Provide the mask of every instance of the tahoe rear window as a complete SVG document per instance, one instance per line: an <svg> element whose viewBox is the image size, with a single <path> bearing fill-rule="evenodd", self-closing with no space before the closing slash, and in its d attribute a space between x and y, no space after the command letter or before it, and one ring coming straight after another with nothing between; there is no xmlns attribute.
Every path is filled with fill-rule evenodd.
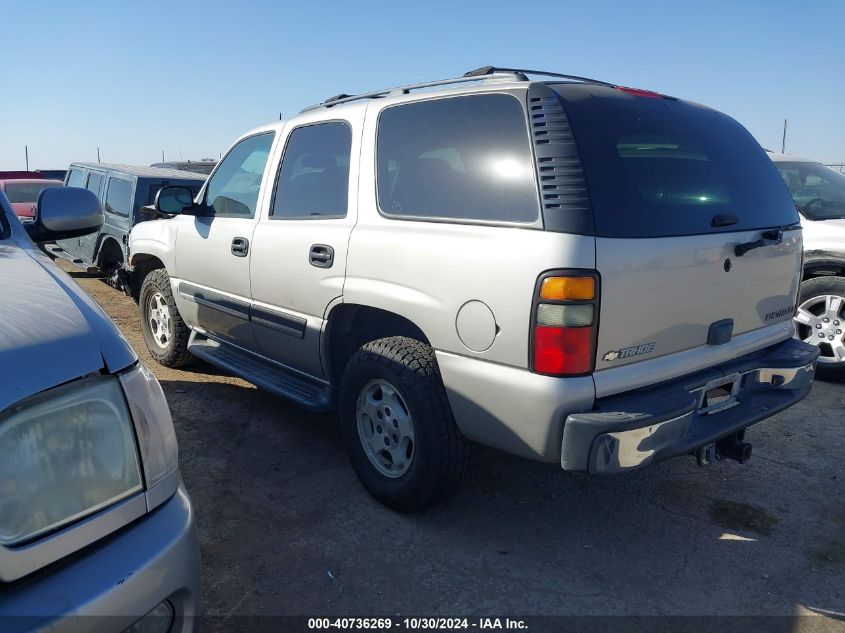
<svg viewBox="0 0 845 633"><path fill-rule="evenodd" d="M408 218L531 223L539 218L539 200L524 108L516 98L504 93L435 99L391 107L384 110L380 116L377 141L378 203L383 214Z"/></svg>
<svg viewBox="0 0 845 633"><path fill-rule="evenodd" d="M714 110L672 99L640 97L614 93L605 88L566 85L554 87L564 96L564 107L571 125L589 189L597 236L619 238L669 236L755 229L795 224L798 216L788 192L772 163L750 133L733 119ZM722 226L714 226L714 217L722 215Z"/></svg>

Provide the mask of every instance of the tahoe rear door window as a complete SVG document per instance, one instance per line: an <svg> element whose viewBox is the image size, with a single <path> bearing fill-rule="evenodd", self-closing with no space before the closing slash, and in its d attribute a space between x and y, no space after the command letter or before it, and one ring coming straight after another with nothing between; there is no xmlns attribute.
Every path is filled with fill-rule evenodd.
<svg viewBox="0 0 845 633"><path fill-rule="evenodd" d="M348 182L352 134L348 124L341 122L331 122L301 127L292 131L288 140L280 169L271 216L275 218L289 218L346 217L348 204Z"/></svg>
<svg viewBox="0 0 845 633"><path fill-rule="evenodd" d="M671 236L755 229L791 225L799 220L788 191L773 164L751 134L731 118L714 110L672 99L634 96L583 85L554 86L564 97L564 107L570 122L589 188L597 236L618 238Z"/></svg>

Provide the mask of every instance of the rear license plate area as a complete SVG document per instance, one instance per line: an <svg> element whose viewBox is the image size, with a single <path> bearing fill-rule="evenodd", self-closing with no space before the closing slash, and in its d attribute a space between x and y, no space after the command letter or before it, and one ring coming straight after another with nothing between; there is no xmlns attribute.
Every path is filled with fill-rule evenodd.
<svg viewBox="0 0 845 633"><path fill-rule="evenodd" d="M701 393L698 410L699 414L706 415L723 411L739 404L738 393L742 378L738 375L733 375L710 382L701 389Z"/></svg>

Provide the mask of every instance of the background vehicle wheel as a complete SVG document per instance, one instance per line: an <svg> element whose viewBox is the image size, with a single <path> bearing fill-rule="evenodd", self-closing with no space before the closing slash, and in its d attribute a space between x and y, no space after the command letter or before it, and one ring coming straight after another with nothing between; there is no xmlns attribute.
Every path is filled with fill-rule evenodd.
<svg viewBox="0 0 845 633"><path fill-rule="evenodd" d="M356 474L370 494L388 507L401 512L415 512L431 506L455 494L465 477L468 465L469 443L456 426L432 349L423 343L406 337L390 337L368 343L357 350L348 363L341 383L340 417L343 440Z"/></svg>
<svg viewBox="0 0 845 633"><path fill-rule="evenodd" d="M819 277L805 281L801 285L799 296L799 305L796 315L796 336L808 343L818 346L821 351L817 371L820 377L827 376L831 377L845 375L845 277Z"/></svg>
<svg viewBox="0 0 845 633"><path fill-rule="evenodd" d="M184 366L193 358L187 349L190 330L183 322L173 298L170 281L165 269L157 269L150 272L144 279L139 296L139 307L142 332L147 348L156 361L165 366L173 368Z"/></svg>
<svg viewBox="0 0 845 633"><path fill-rule="evenodd" d="M122 289L121 282L120 272L123 268L123 252L114 240L109 239L104 244L98 256L97 265L103 275L104 282L118 289Z"/></svg>

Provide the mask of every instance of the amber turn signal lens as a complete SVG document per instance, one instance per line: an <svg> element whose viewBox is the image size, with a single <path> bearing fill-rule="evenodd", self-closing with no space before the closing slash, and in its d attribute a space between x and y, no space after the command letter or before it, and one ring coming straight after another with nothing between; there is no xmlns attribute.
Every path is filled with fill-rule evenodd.
<svg viewBox="0 0 845 633"><path fill-rule="evenodd" d="M540 299L559 300L591 300L595 298L595 281L593 277L547 277L542 282L540 293Z"/></svg>

